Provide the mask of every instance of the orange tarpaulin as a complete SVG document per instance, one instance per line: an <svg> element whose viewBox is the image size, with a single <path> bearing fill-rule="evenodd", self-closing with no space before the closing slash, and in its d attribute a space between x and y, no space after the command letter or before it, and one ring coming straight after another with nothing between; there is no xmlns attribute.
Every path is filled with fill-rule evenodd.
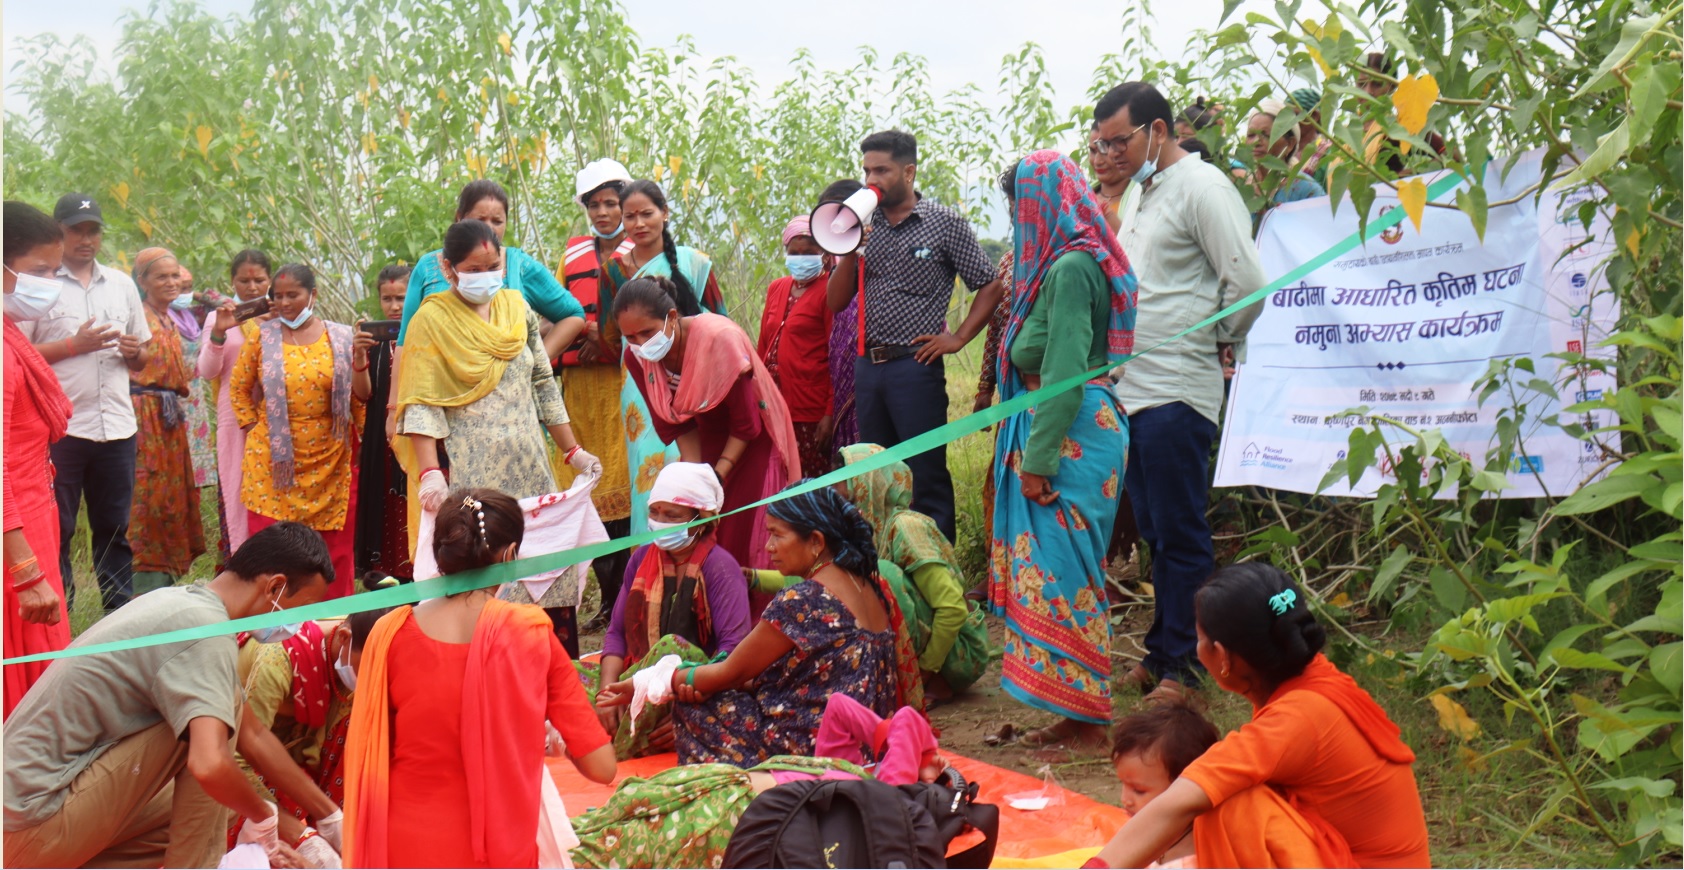
<svg viewBox="0 0 1684 870"><path fill-rule="evenodd" d="M1088 854L1070 864L1076 866L1103 846L1129 817L1124 811L1055 785L1050 793L1064 798L1061 806L1055 798L1052 805L1040 811L1020 811L1007 806L1006 795L1041 790L1043 780L944 751L942 755L970 781L980 784L980 801L1000 806L1000 838L996 852L996 866L1025 866L1018 861L1042 859L1084 851ZM588 782L564 759L550 759L549 767L571 817L604 804L620 781L629 776L647 777L676 765L676 755L670 753L620 762L616 779L610 786ZM950 852L970 846L981 835L975 833L951 843Z"/></svg>

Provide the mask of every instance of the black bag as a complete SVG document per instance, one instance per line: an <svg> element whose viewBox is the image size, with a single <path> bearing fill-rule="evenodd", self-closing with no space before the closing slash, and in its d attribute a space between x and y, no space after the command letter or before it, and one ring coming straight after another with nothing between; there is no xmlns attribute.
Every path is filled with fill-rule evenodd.
<svg viewBox="0 0 1684 870"><path fill-rule="evenodd" d="M975 790L961 791L924 783L896 788L874 780L807 780L777 786L757 796L739 820L723 857L724 868L903 868L986 867L991 860L998 834L998 811L995 807L970 803ZM945 856L947 844L966 829L967 820L973 816L986 841L953 857L951 865Z"/></svg>

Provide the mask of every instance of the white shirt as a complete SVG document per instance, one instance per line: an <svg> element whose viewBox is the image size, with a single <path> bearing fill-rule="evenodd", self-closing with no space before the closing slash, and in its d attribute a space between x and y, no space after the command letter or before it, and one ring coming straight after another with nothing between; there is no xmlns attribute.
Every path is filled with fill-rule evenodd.
<svg viewBox="0 0 1684 870"><path fill-rule="evenodd" d="M51 364L73 407L67 435L99 443L132 437L138 429L129 393L130 371L116 346L102 350L70 357ZM40 346L71 338L91 317L97 326L110 324L146 343L151 337L138 288L129 275L95 262L92 284L86 288L65 268L59 270L62 286L60 298L44 318L20 326L35 345Z"/></svg>
<svg viewBox="0 0 1684 870"><path fill-rule="evenodd" d="M1134 346L1137 352L1146 351L1262 287L1266 282L1251 234L1252 218L1230 177L1193 154L1156 173L1139 193L1139 206L1131 221L1126 214L1118 236L1139 282ZM1123 365L1113 392L1128 413L1180 401L1219 425L1224 383L1216 344L1240 342L1259 314L1262 306L1254 305Z"/></svg>

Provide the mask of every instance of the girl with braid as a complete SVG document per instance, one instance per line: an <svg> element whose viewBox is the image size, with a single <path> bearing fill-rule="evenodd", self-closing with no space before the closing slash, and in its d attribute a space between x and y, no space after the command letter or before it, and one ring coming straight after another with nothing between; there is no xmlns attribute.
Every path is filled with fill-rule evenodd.
<svg viewBox="0 0 1684 870"><path fill-rule="evenodd" d="M633 250L616 254L604 269L598 304L603 312L612 311L617 290L636 278L660 278L671 282L679 315L689 317L705 312L721 315L727 313L722 294L707 254L675 242L670 226L671 213L663 189L654 181L640 180L627 183L621 195L623 225ZM632 492L631 533L646 531L649 492L662 466L679 459L678 450L665 444L651 425L650 408L630 377L622 382L621 400ZM618 352L622 349L622 333L611 317L604 317L601 327L602 340Z"/></svg>

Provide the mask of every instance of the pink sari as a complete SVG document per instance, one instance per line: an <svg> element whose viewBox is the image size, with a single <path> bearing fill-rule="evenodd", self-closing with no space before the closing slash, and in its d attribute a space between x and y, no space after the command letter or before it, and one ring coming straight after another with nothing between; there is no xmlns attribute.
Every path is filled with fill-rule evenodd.
<svg viewBox="0 0 1684 870"><path fill-rule="evenodd" d="M758 494L747 504L773 494L802 477L798 446L787 404L749 337L730 318L706 312L687 319L682 378L675 390L660 364L640 365L641 360L629 360L628 371L642 380L638 381L653 416L666 425L683 425L720 408L745 374L751 377L765 436L770 441L772 456L761 466L747 465L738 470L743 474L759 474L756 480L742 482ZM732 552L744 564L762 561L765 539L763 511L754 511L750 518L754 529L747 552ZM736 500L730 497L739 484L734 475L727 485L727 508Z"/></svg>

